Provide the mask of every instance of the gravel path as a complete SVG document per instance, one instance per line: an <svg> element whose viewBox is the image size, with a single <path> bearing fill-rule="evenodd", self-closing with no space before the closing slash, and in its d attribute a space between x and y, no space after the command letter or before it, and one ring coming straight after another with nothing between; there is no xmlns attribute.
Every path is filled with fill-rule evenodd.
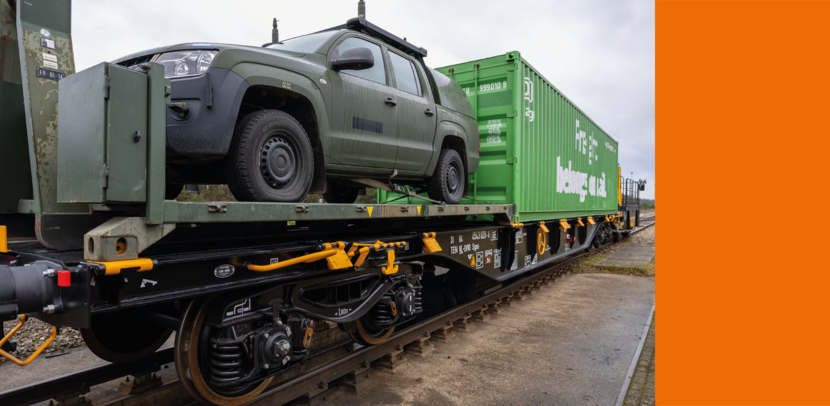
<svg viewBox="0 0 830 406"><path fill-rule="evenodd" d="M11 353L19 359L24 360L32 354L51 334L50 325L34 318L29 318L26 323L9 341L13 346L16 345L16 350ZM66 349L85 346L84 340L80 337L80 332L76 329L68 328L64 328L42 354L47 354L65 351ZM17 320L3 322L3 331L4 335L17 325ZM11 362L0 356L0 364Z"/></svg>

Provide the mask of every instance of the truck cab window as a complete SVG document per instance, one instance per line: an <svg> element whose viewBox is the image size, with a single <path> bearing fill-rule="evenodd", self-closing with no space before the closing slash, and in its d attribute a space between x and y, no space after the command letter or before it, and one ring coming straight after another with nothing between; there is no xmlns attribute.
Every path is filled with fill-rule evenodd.
<svg viewBox="0 0 830 406"><path fill-rule="evenodd" d="M374 65L372 68L360 70L341 70L340 73L345 73L382 84L387 84L383 58L380 46L356 37L352 37L346 39L336 47L331 56L332 60L338 58L341 53L349 49L360 47L367 48L372 51L374 58Z"/></svg>
<svg viewBox="0 0 830 406"><path fill-rule="evenodd" d="M390 57L396 80L396 85L397 89L420 96L422 95L420 83L414 66L410 61L393 52L389 52Z"/></svg>

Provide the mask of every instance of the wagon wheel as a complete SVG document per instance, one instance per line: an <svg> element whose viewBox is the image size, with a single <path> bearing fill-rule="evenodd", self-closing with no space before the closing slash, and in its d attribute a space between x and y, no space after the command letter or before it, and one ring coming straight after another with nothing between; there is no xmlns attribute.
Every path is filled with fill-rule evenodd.
<svg viewBox="0 0 830 406"><path fill-rule="evenodd" d="M391 336L395 329L394 327L387 329L385 329L374 327L360 319L355 321L355 332L349 332L350 336L359 344L364 345L376 345L382 343Z"/></svg>
<svg viewBox="0 0 830 406"><path fill-rule="evenodd" d="M136 310L122 310L92 315L90 322L90 327L80 329L81 336L89 349L97 356L107 361L115 363L129 363L145 358L161 347L173 331L159 325L136 322L139 316Z"/></svg>
<svg viewBox="0 0 830 406"><path fill-rule="evenodd" d="M267 378L261 382L233 388L221 388L214 385L206 379L208 368L207 353L210 349L210 336L212 327L204 323L211 303L216 296L206 298L197 298L193 299L182 314L176 340L175 357L175 364L179 378L188 393L200 402L226 406L237 406L251 401L262 392L272 381L273 377Z"/></svg>

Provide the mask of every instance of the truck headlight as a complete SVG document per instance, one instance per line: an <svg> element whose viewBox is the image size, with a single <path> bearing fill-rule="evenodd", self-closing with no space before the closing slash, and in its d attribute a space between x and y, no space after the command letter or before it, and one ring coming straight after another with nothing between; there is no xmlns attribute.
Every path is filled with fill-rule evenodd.
<svg viewBox="0 0 830 406"><path fill-rule="evenodd" d="M214 58L218 51L190 50L185 51L177 51L165 53L159 56L156 62L162 64L165 69L165 78L178 78L198 75L206 72L210 66Z"/></svg>

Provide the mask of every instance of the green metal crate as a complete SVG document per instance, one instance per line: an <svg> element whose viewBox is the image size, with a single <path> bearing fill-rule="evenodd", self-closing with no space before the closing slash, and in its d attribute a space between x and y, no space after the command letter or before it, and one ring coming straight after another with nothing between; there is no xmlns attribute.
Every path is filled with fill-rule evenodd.
<svg viewBox="0 0 830 406"><path fill-rule="evenodd" d="M470 176L469 198L477 202L491 202L497 204L516 204L516 222L613 214L617 212L618 156L618 143L613 139L516 52L436 69L458 82L467 94L475 113L481 135L481 159L478 171ZM380 201L389 201L401 195L379 193Z"/></svg>

